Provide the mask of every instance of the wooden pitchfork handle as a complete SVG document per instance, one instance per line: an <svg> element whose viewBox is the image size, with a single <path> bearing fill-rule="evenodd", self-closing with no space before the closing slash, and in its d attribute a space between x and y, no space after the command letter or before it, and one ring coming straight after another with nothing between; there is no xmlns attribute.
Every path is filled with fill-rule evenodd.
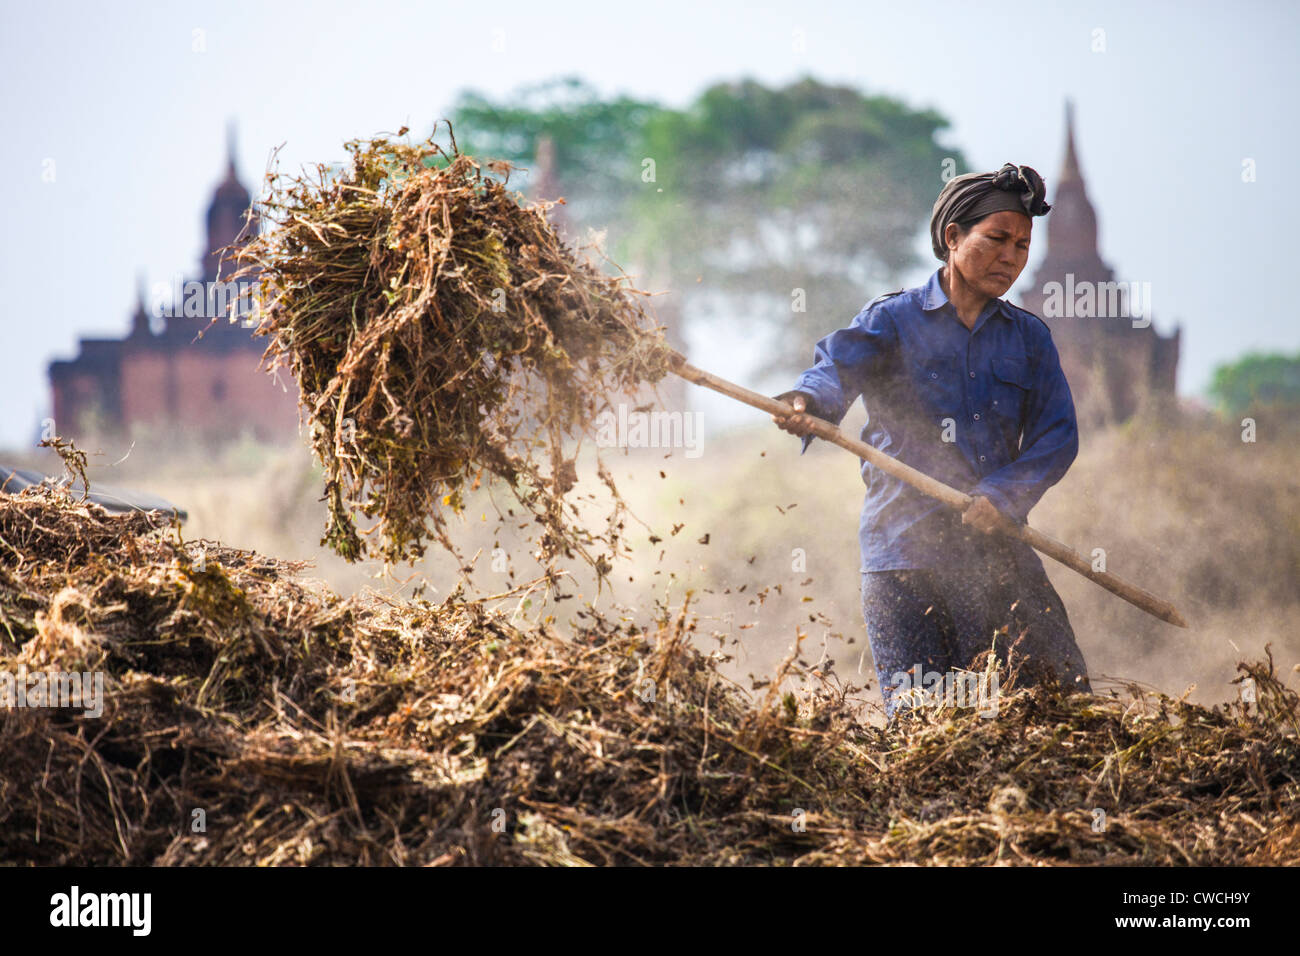
<svg viewBox="0 0 1300 956"><path fill-rule="evenodd" d="M1168 623L1181 627L1189 625L1172 604L1108 571L1097 572L1085 557L1067 545L1024 524L1009 521L998 530L1006 536L1023 541L1139 608ZM851 452L924 493L963 513L973 498L909 466L861 441L845 436L837 426L810 415L812 419L812 433ZM670 367L674 373L687 380L774 415L784 417L797 413L790 405L752 391L702 370L690 364L681 353L670 350Z"/></svg>

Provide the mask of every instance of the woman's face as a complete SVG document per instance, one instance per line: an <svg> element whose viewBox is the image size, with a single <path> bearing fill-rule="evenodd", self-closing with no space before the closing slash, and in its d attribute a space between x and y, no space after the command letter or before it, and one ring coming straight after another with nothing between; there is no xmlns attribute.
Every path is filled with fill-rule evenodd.
<svg viewBox="0 0 1300 956"><path fill-rule="evenodd" d="M957 224L949 224L944 234L949 250L949 264L967 286L990 298L1001 297L1011 288L1026 265L1033 222L1027 215L1006 209L986 216L961 236Z"/></svg>

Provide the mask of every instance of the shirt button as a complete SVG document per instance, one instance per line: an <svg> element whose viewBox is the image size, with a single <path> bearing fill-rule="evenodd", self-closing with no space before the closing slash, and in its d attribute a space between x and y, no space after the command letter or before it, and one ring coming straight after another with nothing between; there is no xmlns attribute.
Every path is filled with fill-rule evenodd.
<svg viewBox="0 0 1300 956"><path fill-rule="evenodd" d="M980 417L979 413L975 413L973 417L975 421L979 421Z"/></svg>
<svg viewBox="0 0 1300 956"><path fill-rule="evenodd" d="M985 455L980 455L979 458L980 461L983 462L985 461L986 457Z"/></svg>
<svg viewBox="0 0 1300 956"><path fill-rule="evenodd" d="M969 377L971 378L975 378L976 377L976 373L974 371L970 371L969 373Z"/></svg>
<svg viewBox="0 0 1300 956"><path fill-rule="evenodd" d="M932 371L929 376L933 379L937 379L938 376L937 373Z"/></svg>

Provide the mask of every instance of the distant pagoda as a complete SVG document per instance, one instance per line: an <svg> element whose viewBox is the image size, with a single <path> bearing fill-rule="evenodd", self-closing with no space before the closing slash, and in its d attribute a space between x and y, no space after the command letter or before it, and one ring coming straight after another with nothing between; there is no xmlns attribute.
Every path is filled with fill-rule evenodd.
<svg viewBox="0 0 1300 956"><path fill-rule="evenodd" d="M176 279L163 304L141 285L125 338L80 338L77 358L49 363L55 430L64 437L128 436L141 429L180 431L201 439L221 441L248 432L258 439L271 442L297 440L297 384L282 374L279 384L258 367L267 340L253 337L251 328L227 320L225 306L234 301L230 259L223 259L222 250L250 239L259 230L250 195L236 173L233 129L228 131L226 176L216 189L205 214L206 239L196 278Z"/></svg>
<svg viewBox="0 0 1300 956"><path fill-rule="evenodd" d="M1125 422L1142 410L1164 410L1176 404L1176 375L1182 329L1160 336L1151 320L1149 294L1144 302L1134 302L1130 282L1117 282L1112 269L1101 259L1098 246L1098 221L1081 172L1075 142L1072 103L1066 102L1066 156L1051 199L1052 209L1046 217L1047 253L1032 279L1032 290L1022 296L1022 305L1049 324L1073 397L1081 427L1096 427Z"/></svg>

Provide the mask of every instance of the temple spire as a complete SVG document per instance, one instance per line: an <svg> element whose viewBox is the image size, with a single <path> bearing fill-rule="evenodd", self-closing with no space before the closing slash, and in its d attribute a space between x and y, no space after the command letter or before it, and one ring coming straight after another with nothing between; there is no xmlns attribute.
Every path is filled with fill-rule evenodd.
<svg viewBox="0 0 1300 956"><path fill-rule="evenodd" d="M1047 217L1047 254L1039 269L1039 276L1044 278L1062 276L1068 273L1098 281L1108 278L1110 271L1099 255L1097 215L1089 197L1080 168L1074 133L1074 105L1068 98L1065 104L1065 153L1058 178L1051 191L1052 210Z"/></svg>
<svg viewBox="0 0 1300 956"><path fill-rule="evenodd" d="M228 162L227 175L227 181L238 181L236 169L236 127L234 119L228 119L227 124L226 136L227 144L227 158Z"/></svg>
<svg viewBox="0 0 1300 956"><path fill-rule="evenodd" d="M151 337L152 333L149 314L146 304L146 282L143 270L137 270L136 307L131 319L131 328L130 337L138 339Z"/></svg>
<svg viewBox="0 0 1300 956"><path fill-rule="evenodd" d="M240 182L235 167L235 127L232 119L227 125L227 171L224 181L217 186L206 214L207 240L204 252L200 262L200 270L205 281L213 281L219 276L220 252L241 237L245 239L256 233L256 224L246 230L245 216L252 204L250 194Z"/></svg>
<svg viewBox="0 0 1300 956"><path fill-rule="evenodd" d="M1078 162L1075 144L1074 127L1074 113L1072 101L1067 98L1065 102L1065 113L1066 141L1065 156L1060 177L1060 182L1073 181L1081 181L1082 177Z"/></svg>
<svg viewBox="0 0 1300 956"><path fill-rule="evenodd" d="M532 200L554 200L559 198L560 189L557 171L556 146L552 137L546 133L542 133L537 142L533 169L530 173ZM548 211L548 218L558 233L563 237L567 231L569 224L568 217L563 205L556 204Z"/></svg>

